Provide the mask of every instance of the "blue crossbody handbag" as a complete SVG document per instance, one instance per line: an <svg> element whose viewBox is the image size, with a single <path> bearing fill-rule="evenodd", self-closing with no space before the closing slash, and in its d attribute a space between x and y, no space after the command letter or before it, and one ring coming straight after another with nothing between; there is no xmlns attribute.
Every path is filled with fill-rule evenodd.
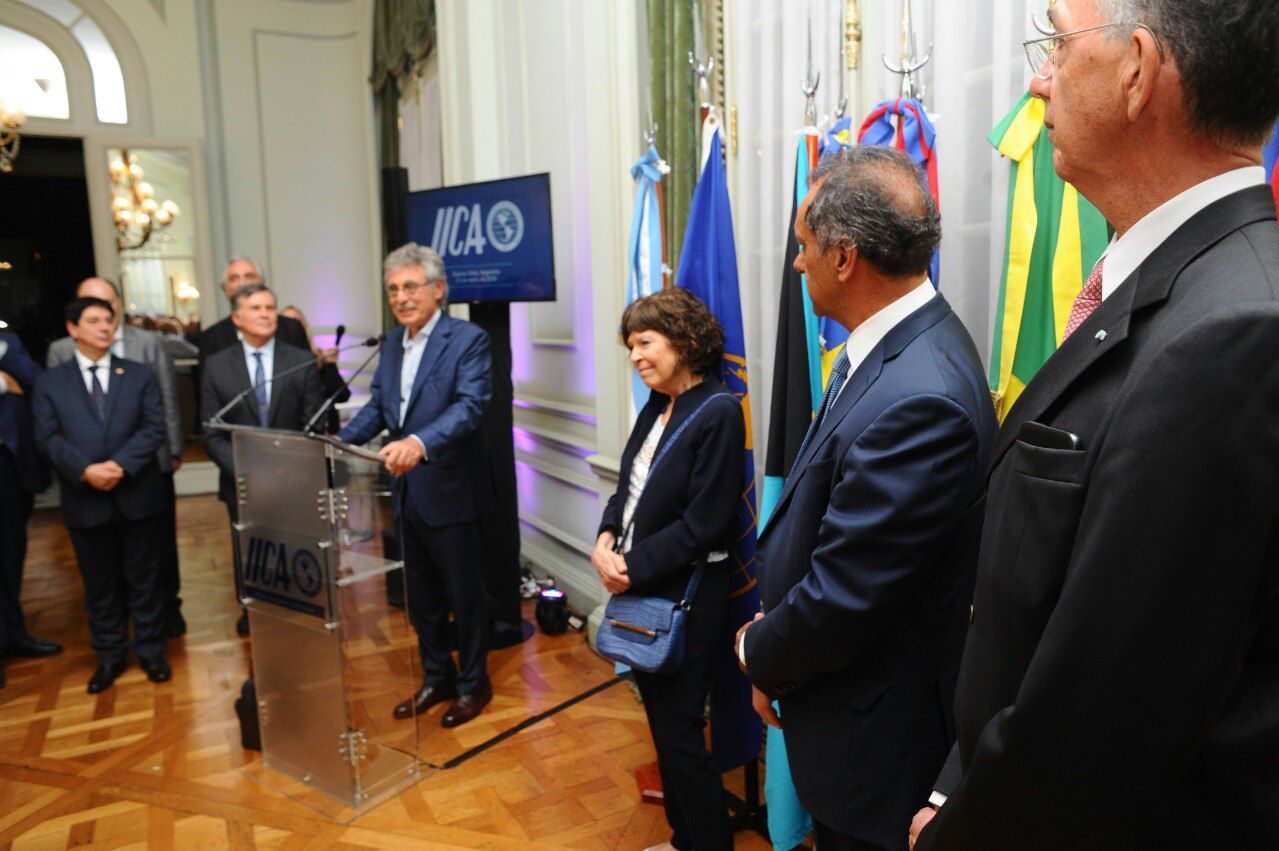
<svg viewBox="0 0 1279 851"><path fill-rule="evenodd" d="M604 657L648 673L668 673L678 669L684 659L686 620L707 565L703 558L694 571L681 600L677 603L663 597L639 595L629 591L611 596L605 608L603 620L597 635L597 650ZM728 393L718 393L705 400L679 427L661 449L650 466L646 487L667 451L710 402L720 396L734 397ZM621 548L633 530L634 518L618 538L616 548Z"/></svg>

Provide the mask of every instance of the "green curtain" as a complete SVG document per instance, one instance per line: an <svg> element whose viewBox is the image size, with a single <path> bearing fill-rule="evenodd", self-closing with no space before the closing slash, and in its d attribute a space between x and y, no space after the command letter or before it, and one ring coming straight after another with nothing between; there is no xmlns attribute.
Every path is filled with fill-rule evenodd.
<svg viewBox="0 0 1279 851"><path fill-rule="evenodd" d="M382 167L399 166L399 101L413 75L432 52L436 43L435 0L375 0L373 36L373 65L370 80L374 93L379 135L380 163Z"/></svg>
<svg viewBox="0 0 1279 851"><path fill-rule="evenodd" d="M648 0L653 118L658 124L657 149L672 170L662 181L665 233L668 263L673 270L678 268L680 251L698 169L699 135L696 86L687 56L694 48L694 14L692 0Z"/></svg>

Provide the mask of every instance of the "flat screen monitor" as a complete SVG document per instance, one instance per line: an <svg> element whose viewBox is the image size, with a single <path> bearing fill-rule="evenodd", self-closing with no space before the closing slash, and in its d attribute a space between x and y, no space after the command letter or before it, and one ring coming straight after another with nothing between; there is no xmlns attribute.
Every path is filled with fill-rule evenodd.
<svg viewBox="0 0 1279 851"><path fill-rule="evenodd" d="M549 172L531 175L408 193L406 202L407 230L410 240L435 250L445 263L450 299L453 303L554 301L556 296L552 232Z"/></svg>

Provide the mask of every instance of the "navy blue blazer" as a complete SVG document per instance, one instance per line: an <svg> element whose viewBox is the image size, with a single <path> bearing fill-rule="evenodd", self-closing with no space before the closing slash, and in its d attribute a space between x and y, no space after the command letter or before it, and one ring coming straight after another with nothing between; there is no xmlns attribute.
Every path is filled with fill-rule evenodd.
<svg viewBox="0 0 1279 851"><path fill-rule="evenodd" d="M23 393L10 392L0 395L0 445L9 450L15 459L19 483L29 494L36 494L48 487L50 480L48 469L36 451L32 428L32 418L29 400L43 371L27 352L17 335L8 331L0 331L0 339L4 344L5 351L0 357L0 369L18 382Z"/></svg>
<svg viewBox="0 0 1279 851"><path fill-rule="evenodd" d="M683 596L695 565L716 550L727 551L731 543L741 491L745 437L745 420L740 402L727 397L711 401L666 453L636 505L631 549L625 556L628 575L635 593L662 596L677 601ZM621 459L618 487L606 505L598 532L610 530L620 537L623 531L622 516L628 494L633 460L670 399L666 395L654 392L638 417ZM708 377L679 397L657 446L660 452L683 423L707 398L727 390L718 378Z"/></svg>
<svg viewBox="0 0 1279 851"><path fill-rule="evenodd" d="M778 699L793 779L801 801L819 822L872 844L904 850L910 817L922 805L954 739L953 699L973 588L985 492L985 474L996 432L996 421L979 357L968 333L940 294L893 328L853 373L787 482L757 548L757 575L765 617L746 632L745 654L751 680L764 692Z"/></svg>
<svg viewBox="0 0 1279 851"><path fill-rule="evenodd" d="M491 398L491 363L489 334L472 324L442 314L428 341L413 384L403 425L399 425L400 375L404 354L402 329L389 334L382 348L380 361L371 383L372 398L340 433L340 440L355 444L364 444L387 428L393 440L415 434L426 448L427 460L402 477L407 499L428 526L443 526L477 519L490 510L494 501L492 472L483 425L484 410Z"/></svg>
<svg viewBox="0 0 1279 851"><path fill-rule="evenodd" d="M162 510L161 474L155 455L165 437L165 417L157 379L150 365L112 356L104 417L97 416L76 359L47 371L36 385L33 401L36 443L42 455L51 463L58 477L64 521L68 527L89 528L109 522L114 509L127 520L141 520ZM80 479L86 467L112 459L125 470L125 478L110 492L99 492Z"/></svg>

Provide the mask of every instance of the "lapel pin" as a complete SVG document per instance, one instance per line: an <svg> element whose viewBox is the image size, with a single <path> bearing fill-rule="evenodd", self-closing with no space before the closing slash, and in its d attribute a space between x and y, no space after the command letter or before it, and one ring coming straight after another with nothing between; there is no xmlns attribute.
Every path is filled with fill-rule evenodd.
<svg viewBox="0 0 1279 851"><path fill-rule="evenodd" d="M117 367L115 370L115 374L119 375L123 375L125 371L123 367Z"/></svg>
<svg viewBox="0 0 1279 851"><path fill-rule="evenodd" d="M1104 341L1107 335L1107 333L1104 329L1097 332L1095 339L1099 341Z"/></svg>

